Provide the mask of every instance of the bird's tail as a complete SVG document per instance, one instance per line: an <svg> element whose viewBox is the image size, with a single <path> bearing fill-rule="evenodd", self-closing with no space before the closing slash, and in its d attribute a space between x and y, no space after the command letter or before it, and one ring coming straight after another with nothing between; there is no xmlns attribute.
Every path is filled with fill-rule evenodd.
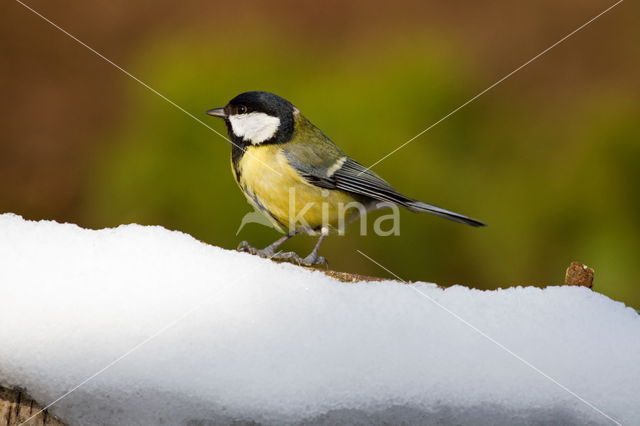
<svg viewBox="0 0 640 426"><path fill-rule="evenodd" d="M401 204L406 208L414 212L425 212L457 222L476 227L482 227L487 225L484 223L457 213L418 201L414 200L411 200Z"/></svg>

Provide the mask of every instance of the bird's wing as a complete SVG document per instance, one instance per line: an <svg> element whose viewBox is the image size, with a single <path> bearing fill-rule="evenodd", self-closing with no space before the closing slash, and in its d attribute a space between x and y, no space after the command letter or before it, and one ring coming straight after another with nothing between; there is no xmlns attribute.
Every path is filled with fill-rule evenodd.
<svg viewBox="0 0 640 426"><path fill-rule="evenodd" d="M295 143L284 145L283 151L291 166L310 183L322 188L340 190L375 200L395 203L415 212L426 212L458 222L474 226L485 226L482 222L467 217L447 210L412 199L398 192L376 174L349 157L345 156L339 148L331 143L325 144L315 144Z"/></svg>
<svg viewBox="0 0 640 426"><path fill-rule="evenodd" d="M290 165L308 182L319 187L328 189L339 190L382 201L388 201L403 205L409 202L413 201L395 190L385 181L374 173L342 153L324 145L306 144L296 144L282 148Z"/></svg>

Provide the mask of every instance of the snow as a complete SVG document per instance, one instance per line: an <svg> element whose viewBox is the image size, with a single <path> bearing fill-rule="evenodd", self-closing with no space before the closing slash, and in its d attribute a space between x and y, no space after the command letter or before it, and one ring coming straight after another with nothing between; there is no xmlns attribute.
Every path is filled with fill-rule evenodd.
<svg viewBox="0 0 640 426"><path fill-rule="evenodd" d="M0 385L24 387L39 402L47 404L74 390L51 407L50 411L72 425L198 425L258 423L267 424L454 424L458 425L640 424L640 316L632 309L588 289L571 287L519 288L483 292L459 286L443 289L429 283L405 284L390 282L348 284L334 281L323 274L204 244L185 234L158 227L127 225L113 229L87 230L71 224L26 221L12 214L0 215Z"/></svg>

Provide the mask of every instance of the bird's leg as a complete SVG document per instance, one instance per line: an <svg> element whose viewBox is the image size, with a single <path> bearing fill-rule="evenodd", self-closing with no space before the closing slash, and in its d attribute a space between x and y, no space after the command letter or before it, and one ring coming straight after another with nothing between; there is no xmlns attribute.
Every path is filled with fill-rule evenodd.
<svg viewBox="0 0 640 426"><path fill-rule="evenodd" d="M328 228L322 228L320 236L311 253L303 259L296 252L277 252L276 250L285 242L295 235L294 231L290 232L263 249L257 249L248 244L246 241L241 242L237 249L238 251L247 252L265 258L293 263L304 266L325 265L327 264L327 260L323 257L317 255L322 242L328 233Z"/></svg>
<svg viewBox="0 0 640 426"><path fill-rule="evenodd" d="M242 241L238 246L237 250L242 252L246 252L266 258L273 258L276 254L276 250L284 243L295 235L295 232L291 231L263 249L257 249L253 247L246 241Z"/></svg>
<svg viewBox="0 0 640 426"><path fill-rule="evenodd" d="M290 252L283 253L279 253L273 257L274 259L290 261L290 262L305 266L323 265L327 265L327 260L323 257L318 255L318 253L321 243L328 233L328 229L323 227L319 238L311 253L304 258L300 258L296 253Z"/></svg>

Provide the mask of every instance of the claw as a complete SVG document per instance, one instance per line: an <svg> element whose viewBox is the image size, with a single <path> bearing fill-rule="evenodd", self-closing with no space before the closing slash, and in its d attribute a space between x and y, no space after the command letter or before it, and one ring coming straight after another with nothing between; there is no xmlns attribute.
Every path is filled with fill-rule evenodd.
<svg viewBox="0 0 640 426"><path fill-rule="evenodd" d="M272 260L288 262L302 266L306 266L310 267L313 266L322 265L327 266L328 264L327 260L321 256L314 256L310 255L302 259L297 253L293 252L282 252L276 254L271 257Z"/></svg>
<svg viewBox="0 0 640 426"><path fill-rule="evenodd" d="M243 241L237 246L237 251L250 253L255 255L256 254L257 254L259 250L250 245L247 241Z"/></svg>
<svg viewBox="0 0 640 426"><path fill-rule="evenodd" d="M303 259L301 259L301 263L300 264L304 266L328 266L328 262L326 258L322 256L308 256Z"/></svg>
<svg viewBox="0 0 640 426"><path fill-rule="evenodd" d="M247 241L243 241L237 246L237 251L249 253L264 258L276 261L280 261L309 267L321 265L324 266L329 266L326 258L319 256L313 252L309 255L303 258L301 258L296 252L275 252L275 249L271 246L264 249L257 249L249 244Z"/></svg>
<svg viewBox="0 0 640 426"><path fill-rule="evenodd" d="M274 254L274 250L270 247L263 249L257 249L249 244L247 241L243 241L237 246L237 251L249 253L260 257L267 258L271 258Z"/></svg>
<svg viewBox="0 0 640 426"><path fill-rule="evenodd" d="M276 254L271 257L272 260L286 261L287 262L299 264L302 260L297 253L293 252L281 252Z"/></svg>

